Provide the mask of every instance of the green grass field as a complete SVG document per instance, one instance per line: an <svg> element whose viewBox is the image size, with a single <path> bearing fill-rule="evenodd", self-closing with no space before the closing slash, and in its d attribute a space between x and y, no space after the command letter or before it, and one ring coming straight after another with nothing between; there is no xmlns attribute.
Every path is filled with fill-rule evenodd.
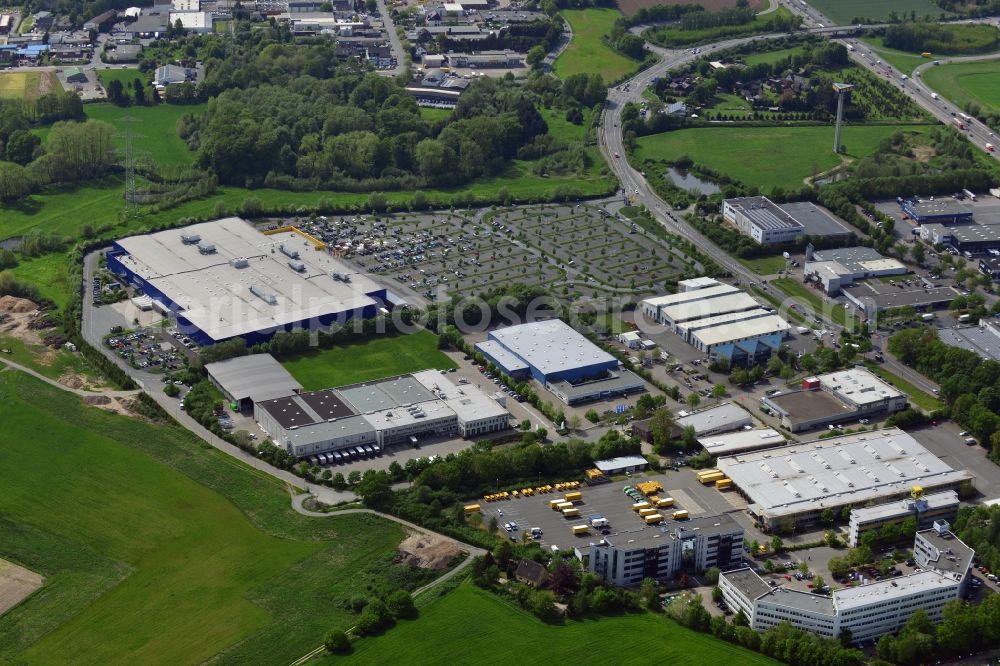
<svg viewBox="0 0 1000 666"><path fill-rule="evenodd" d="M750 22L738 25L725 25L693 30L686 30L676 26L667 25L653 28L644 32L644 36L652 42L668 48L682 47L760 33L770 31L770 19L779 17L790 18L792 13L786 8L779 6L775 12L758 15Z"/></svg>
<svg viewBox="0 0 1000 666"><path fill-rule="evenodd" d="M806 126L802 127L715 127L686 129L642 137L635 152L635 164L641 164L646 159L671 159L687 154L697 163L727 174L748 185L769 189L774 187L797 188L803 184L803 179L830 169L841 163L840 158L832 152L833 127ZM902 128L892 125L850 125L844 127L842 139L849 158L863 157L875 151L879 141ZM925 131L925 127L913 127L913 131Z"/></svg>
<svg viewBox="0 0 1000 666"><path fill-rule="evenodd" d="M70 352L64 349L52 350L43 345L29 344L18 338L0 334L0 348L9 349L11 354L0 354L0 358L25 366L47 377L57 379L65 374L70 373L81 375L91 382L91 386L95 387L105 384L82 355Z"/></svg>
<svg viewBox="0 0 1000 666"><path fill-rule="evenodd" d="M615 22L621 15L617 10L606 8L590 8L574 10L563 10L561 14L571 27L573 32L572 41L566 49L554 62L554 72L561 78L580 73L599 73L609 83L633 72L637 65L636 61L612 49L603 42L602 38L610 32Z"/></svg>
<svg viewBox="0 0 1000 666"><path fill-rule="evenodd" d="M931 0L880 0L876 3L869 0L806 0L810 5L832 20L837 25L844 25L855 23L855 18L867 18L882 21L888 19L890 12L895 12L899 15L909 17L911 11L915 12L917 17L926 15L939 16L942 10Z"/></svg>
<svg viewBox="0 0 1000 666"><path fill-rule="evenodd" d="M0 663L69 664L289 663L316 645L330 626L350 626L353 617L345 602L377 582L370 565L379 561L382 575L403 532L397 525L366 515L314 520L292 512L286 490L279 483L210 448L180 427L155 426L81 405L78 399L20 373L0 372L0 393L4 406L4 442L0 452L0 556L44 574L47 583L38 593L0 618Z"/></svg>
<svg viewBox="0 0 1000 666"><path fill-rule="evenodd" d="M127 67L123 69L119 66L114 68L98 69L97 74L102 86L107 90L112 81L120 81L130 99L134 99L133 85L134 79L139 78L145 82L147 77L136 68L132 67Z"/></svg>
<svg viewBox="0 0 1000 666"><path fill-rule="evenodd" d="M878 58L886 62L903 73L912 74L913 70L920 65L929 61L919 55L885 47L883 38L875 36L865 37L864 41L870 45L877 55Z"/></svg>
<svg viewBox="0 0 1000 666"><path fill-rule="evenodd" d="M747 66L763 63L772 64L784 58L795 55L805 50L802 46L750 54L742 59Z"/></svg>
<svg viewBox="0 0 1000 666"><path fill-rule="evenodd" d="M787 261L780 255L770 256L752 258L739 258L740 263L750 268L760 275L772 275L785 268Z"/></svg>
<svg viewBox="0 0 1000 666"><path fill-rule="evenodd" d="M151 159L155 164L174 165L188 165L193 162L194 156L185 143L177 134L176 125L179 118L187 114L200 114L207 108L205 104L193 105L176 105L160 104L153 106L119 107L108 103L86 104L84 108L87 118L107 122L115 127L119 135L116 139L119 148L124 148L124 132L129 128L133 134L133 141L137 157ZM125 70L111 70L117 73Z"/></svg>
<svg viewBox="0 0 1000 666"><path fill-rule="evenodd" d="M0 99L32 100L47 92L62 92L62 87L55 75L50 72L20 72L0 72Z"/></svg>
<svg viewBox="0 0 1000 666"><path fill-rule="evenodd" d="M999 60L951 64L928 68L923 73L923 80L925 84L960 107L964 107L969 102L976 103L984 109L995 113L1000 111L1000 78L998 74Z"/></svg>
<svg viewBox="0 0 1000 666"><path fill-rule="evenodd" d="M383 665L389 660L406 664L463 663L490 666L581 663L646 664L707 664L728 663L750 666L779 663L764 656L684 628L661 616L638 614L610 617L582 622L568 621L562 626L546 625L527 613L490 593L466 583L424 609L417 620L400 624L381 637L363 639L355 644L355 653L347 659L353 664ZM339 663L338 658L326 657L322 663Z"/></svg>
<svg viewBox="0 0 1000 666"><path fill-rule="evenodd" d="M426 120L436 121L439 120L445 120L451 116L453 112L452 109L427 107L419 107L419 111L422 118Z"/></svg>
<svg viewBox="0 0 1000 666"><path fill-rule="evenodd" d="M457 366L450 358L437 349L437 338L426 330L407 335L376 337L365 342L323 350L310 351L281 361L285 368L309 391L368 381L426 369L449 369Z"/></svg>
<svg viewBox="0 0 1000 666"><path fill-rule="evenodd" d="M771 281L772 285L788 296L808 305L818 314L824 315L828 314L836 324L847 327L848 323L846 312L840 304L834 302L830 303L825 302L819 292L805 285L796 279L788 278L779 278Z"/></svg>

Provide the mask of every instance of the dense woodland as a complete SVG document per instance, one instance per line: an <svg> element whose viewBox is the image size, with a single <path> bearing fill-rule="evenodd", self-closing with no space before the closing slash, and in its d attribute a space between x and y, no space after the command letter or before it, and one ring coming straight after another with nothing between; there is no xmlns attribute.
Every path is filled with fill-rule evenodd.
<svg viewBox="0 0 1000 666"><path fill-rule="evenodd" d="M916 53L923 52L950 54L994 50L1000 40L1000 31L986 26L986 30L972 26L963 26L945 25L929 21L912 21L888 26L885 31L884 43L888 47Z"/></svg>

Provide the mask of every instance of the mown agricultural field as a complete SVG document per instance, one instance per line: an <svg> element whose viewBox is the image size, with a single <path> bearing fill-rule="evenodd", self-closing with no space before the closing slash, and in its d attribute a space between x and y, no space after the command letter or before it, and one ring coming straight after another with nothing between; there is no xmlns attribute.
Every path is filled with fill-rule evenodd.
<svg viewBox="0 0 1000 666"><path fill-rule="evenodd" d="M420 331L409 335L381 336L359 343L329 349L306 352L282 361L285 367L306 390L316 390L363 382L426 369L449 369L457 366L448 356L437 349L437 337L426 331Z"/></svg>
<svg viewBox="0 0 1000 666"><path fill-rule="evenodd" d="M845 25L857 22L853 19L872 19L876 21L883 21L889 19L891 11L898 15L909 17L912 11L918 17L928 15L938 16L942 10L931 0L880 0L876 3L869 0L807 0L808 4L812 6L838 25Z"/></svg>
<svg viewBox="0 0 1000 666"><path fill-rule="evenodd" d="M606 8L591 8L575 10L564 10L561 15L569 24L573 33L573 38L566 50L554 62L554 72L561 78L581 73L600 73L606 82L614 81L632 72L636 67L636 61L614 50L604 43L603 37L611 32L612 27L621 14L617 10Z"/></svg>
<svg viewBox="0 0 1000 666"><path fill-rule="evenodd" d="M348 627L354 621L346 601L379 587L396 566L389 562L403 532L396 525L367 514L315 520L292 512L286 489L277 482L208 447L180 427L151 424L84 406L78 398L18 372L0 372L4 433L0 447L0 556L45 576L44 587L0 619L0 663L73 664L289 663L316 645L330 626Z"/></svg>
<svg viewBox="0 0 1000 666"><path fill-rule="evenodd" d="M696 163L724 173L750 186L758 186L767 190L774 187L799 188L805 178L824 172L840 164L840 158L832 152L833 126L783 127L715 127L686 129L647 136L639 139L634 158L636 165L647 159L674 159L687 154ZM844 127L842 138L848 157L862 157L875 151L880 141L901 129L924 131L923 127L902 127L895 125L855 125Z"/></svg>
<svg viewBox="0 0 1000 666"><path fill-rule="evenodd" d="M355 644L355 654L348 659L351 663L381 665L390 660L405 664L469 664L501 666L539 664L715 664L728 663L750 666L779 663L769 658L682 627L663 617L650 614L634 614L580 622L568 621L562 626L548 625L490 593L467 583L423 609L418 620L399 624L382 637L363 639ZM323 663L337 663L337 658L327 657Z"/></svg>
<svg viewBox="0 0 1000 666"><path fill-rule="evenodd" d="M927 68L923 73L923 82L934 90L960 107L964 107L969 101L978 104L985 110L997 113L1000 109L1000 60L950 64Z"/></svg>

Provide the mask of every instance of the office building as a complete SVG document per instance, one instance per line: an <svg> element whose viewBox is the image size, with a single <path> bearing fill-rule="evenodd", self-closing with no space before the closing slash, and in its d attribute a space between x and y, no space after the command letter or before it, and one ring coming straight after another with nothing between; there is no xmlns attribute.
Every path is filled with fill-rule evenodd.
<svg viewBox="0 0 1000 666"><path fill-rule="evenodd" d="M833 591L830 595L807 592L780 585L772 587L750 568L722 572L718 584L728 605L734 609L741 609L755 630L764 631L786 621L796 628L828 639L837 639L847 631L855 643L877 639L886 634L897 632L918 609L923 609L932 622L941 621L944 605L963 596L974 552L950 532L946 522L938 521L933 529L917 533L914 545L914 558L921 570L910 574Z"/></svg>
<svg viewBox="0 0 1000 666"><path fill-rule="evenodd" d="M960 503L956 492L948 491L926 495L920 487L911 490L911 496L901 500L870 506L852 508L848 528L848 544L852 547L858 547L861 536L867 531L878 530L887 525L900 525L911 517L916 520L918 529L930 528L936 520L952 521L957 515Z"/></svg>
<svg viewBox="0 0 1000 666"><path fill-rule="evenodd" d="M636 587L646 578L661 580L670 579L681 573L700 573L711 567L729 568L742 561L744 530L727 514L713 516L700 516L681 522L672 522L658 526L647 526L631 532L620 532L590 544L588 570L614 586Z"/></svg>

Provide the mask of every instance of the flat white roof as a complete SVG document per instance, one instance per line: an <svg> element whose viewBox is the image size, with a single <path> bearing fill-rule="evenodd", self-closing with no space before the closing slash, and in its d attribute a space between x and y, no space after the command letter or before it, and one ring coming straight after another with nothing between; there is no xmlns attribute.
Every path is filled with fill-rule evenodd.
<svg viewBox="0 0 1000 666"><path fill-rule="evenodd" d="M381 290L380 286L358 270L323 252L315 250L309 242L293 232L264 235L239 218L235 217L122 239L117 242L128 254L121 257L122 264L166 295L183 309L183 316L216 341L323 316L360 309L378 303L366 294ZM194 234L216 247L213 254L201 254L197 245L182 243L181 234ZM298 251L304 270L298 273L288 265L289 258L278 249L281 244ZM250 292L251 287L261 288L276 298L273 305ZM333 280L333 272L350 275L351 283ZM229 262L238 258L247 259L247 266L238 269Z"/></svg>
<svg viewBox="0 0 1000 666"><path fill-rule="evenodd" d="M786 442L785 437L779 432L771 428L743 430L729 433L712 435L698 439L698 441L711 455L722 455L735 453L739 451L754 450L782 445Z"/></svg>
<svg viewBox="0 0 1000 666"><path fill-rule="evenodd" d="M931 453L910 435L896 428L860 433L721 458L716 465L767 515L773 517L795 514L848 504L860 505L870 501L908 493L915 484L930 489L971 479L972 475L967 470L955 470Z"/></svg>
<svg viewBox="0 0 1000 666"><path fill-rule="evenodd" d="M910 574L855 587L841 589L833 592L833 602L839 612L923 593L944 587L957 586L959 582L935 571L925 571Z"/></svg>
<svg viewBox="0 0 1000 666"><path fill-rule="evenodd" d="M206 28L212 26L212 16L209 12L193 11L169 11L170 22L173 24L179 19L185 29L197 29Z"/></svg>
<svg viewBox="0 0 1000 666"><path fill-rule="evenodd" d="M648 465L647 459L642 456L623 456L610 459L595 461L595 466L602 471L610 471L627 467Z"/></svg>
<svg viewBox="0 0 1000 666"><path fill-rule="evenodd" d="M454 412L449 408L445 402L438 400L432 400L426 402L416 403L409 408L401 406L365 413L364 418L378 431L383 431L415 424L429 422L454 416Z"/></svg>
<svg viewBox="0 0 1000 666"><path fill-rule="evenodd" d="M681 292L645 299L641 302L652 307L657 307L661 308L676 304L711 298L717 296L739 292L739 289L731 285L719 283L717 285L691 291Z"/></svg>
<svg viewBox="0 0 1000 666"><path fill-rule="evenodd" d="M872 521L904 515L913 515L912 506L916 500L908 498L867 507L853 507L852 512L852 519L856 517L857 521L862 524ZM950 490L942 492L927 494L922 499L926 504L928 509L934 509L952 506L958 507L960 502L956 491Z"/></svg>
<svg viewBox="0 0 1000 666"><path fill-rule="evenodd" d="M523 324L495 330L490 335L508 349L545 375L603 363L616 364L616 359L602 350L561 320L553 319L544 321Z"/></svg>
<svg viewBox="0 0 1000 666"><path fill-rule="evenodd" d="M502 365L507 371L511 372L522 371L528 369L528 365L522 360L510 352L498 342L494 340L486 340L475 345L476 349L490 356Z"/></svg>
<svg viewBox="0 0 1000 666"><path fill-rule="evenodd" d="M661 312L665 318L678 323L695 319L702 319L732 312L754 309L761 306L754 298L743 292L737 291L708 299L685 302L676 304L661 308ZM714 289L710 288L703 290L698 290L690 293L695 295Z"/></svg>
<svg viewBox="0 0 1000 666"><path fill-rule="evenodd" d="M462 385L457 385L451 382L449 377L433 369L414 373L412 377L433 393L457 414L460 421L464 423L484 419L509 415L507 410L495 400L470 384Z"/></svg>
<svg viewBox="0 0 1000 666"><path fill-rule="evenodd" d="M682 430L688 426L694 426L696 434L720 428L727 428L731 430L741 427L752 422L751 415L744 409L731 402L727 402L717 406L709 408L677 418L674 423Z"/></svg>
<svg viewBox="0 0 1000 666"><path fill-rule="evenodd" d="M677 286L687 291L702 289L718 285L719 281L714 278L703 276L679 281Z"/></svg>
<svg viewBox="0 0 1000 666"><path fill-rule="evenodd" d="M874 403L889 398L901 397L903 393L865 368L852 368L847 370L829 373L818 377L822 387L858 405Z"/></svg>
<svg viewBox="0 0 1000 666"><path fill-rule="evenodd" d="M789 328L788 323L779 316L771 314L765 317L757 318L747 321L724 324L694 332L692 335L708 347L737 340L776 333L785 333Z"/></svg>
<svg viewBox="0 0 1000 666"><path fill-rule="evenodd" d="M754 309L734 312L678 323L677 328L682 331L687 331L692 332L703 329L717 326L721 324L744 321L769 315L770 313L762 308L756 308Z"/></svg>

